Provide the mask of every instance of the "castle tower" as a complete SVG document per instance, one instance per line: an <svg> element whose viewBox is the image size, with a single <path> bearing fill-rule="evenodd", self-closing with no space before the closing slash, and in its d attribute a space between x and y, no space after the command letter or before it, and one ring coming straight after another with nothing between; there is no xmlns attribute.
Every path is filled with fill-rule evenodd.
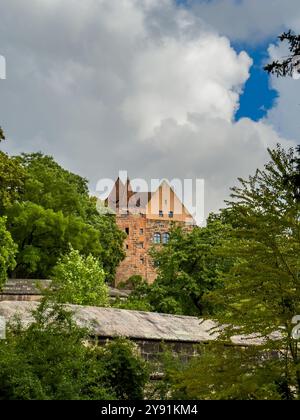
<svg viewBox="0 0 300 420"><path fill-rule="evenodd" d="M157 272L149 252L153 246L162 246L169 242L169 232L173 223L184 227L190 230L195 224L193 218L168 183L164 181L154 192L134 192L129 179L124 183L118 178L107 200L109 206L116 211L116 219L118 227L126 233L127 237L124 243L126 256L117 269L115 281L116 286L121 282L126 282L132 275L141 275L150 285L156 279Z"/></svg>

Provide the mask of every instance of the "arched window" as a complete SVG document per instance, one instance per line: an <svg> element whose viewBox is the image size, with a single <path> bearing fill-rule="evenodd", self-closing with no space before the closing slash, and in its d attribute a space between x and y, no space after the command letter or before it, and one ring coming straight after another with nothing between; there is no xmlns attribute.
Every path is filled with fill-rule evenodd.
<svg viewBox="0 0 300 420"><path fill-rule="evenodd" d="M162 243L161 242L161 237L160 233L155 233L153 236L153 243L158 244Z"/></svg>
<svg viewBox="0 0 300 420"><path fill-rule="evenodd" d="M162 242L163 244L167 244L169 242L170 238L170 234L168 232L164 232L162 235Z"/></svg>

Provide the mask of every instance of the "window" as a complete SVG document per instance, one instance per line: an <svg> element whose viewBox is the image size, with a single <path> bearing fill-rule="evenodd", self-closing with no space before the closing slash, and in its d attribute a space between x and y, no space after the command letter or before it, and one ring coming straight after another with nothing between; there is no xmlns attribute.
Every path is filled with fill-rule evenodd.
<svg viewBox="0 0 300 420"><path fill-rule="evenodd" d="M140 231L140 235L143 235L144 233L144 231L141 227Z"/></svg>
<svg viewBox="0 0 300 420"><path fill-rule="evenodd" d="M129 228L127 228L129 227L125 228L125 231L128 236L129 234Z"/></svg>
<svg viewBox="0 0 300 420"><path fill-rule="evenodd" d="M144 264L144 258L140 258L140 263L143 264Z"/></svg>
<svg viewBox="0 0 300 420"><path fill-rule="evenodd" d="M166 232L162 234L162 240L163 244L167 244L169 242L170 238L170 234L167 232Z"/></svg>
<svg viewBox="0 0 300 420"><path fill-rule="evenodd" d="M144 244L145 243L141 242L137 244L137 247L140 248L144 248Z"/></svg>
<svg viewBox="0 0 300 420"><path fill-rule="evenodd" d="M163 217L163 211L161 210L159 210L159 217Z"/></svg>
<svg viewBox="0 0 300 420"><path fill-rule="evenodd" d="M130 245L126 244L126 248L128 251L129 247L129 246Z"/></svg>
<svg viewBox="0 0 300 420"><path fill-rule="evenodd" d="M172 212L171 210L169 213L169 218L173 218L174 214L173 210Z"/></svg>
<svg viewBox="0 0 300 420"><path fill-rule="evenodd" d="M161 242L161 237L160 233L155 233L153 237L153 242L156 244L160 244Z"/></svg>

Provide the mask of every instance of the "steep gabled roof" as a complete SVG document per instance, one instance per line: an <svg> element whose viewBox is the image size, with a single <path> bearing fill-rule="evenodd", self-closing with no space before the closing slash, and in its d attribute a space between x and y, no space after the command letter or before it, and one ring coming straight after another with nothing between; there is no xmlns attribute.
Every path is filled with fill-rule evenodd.
<svg viewBox="0 0 300 420"><path fill-rule="evenodd" d="M163 180L154 192L147 191L133 191L130 179L128 177L125 183L118 177L111 192L110 193L105 203L111 208L115 210L123 209L138 209L139 207L145 211L153 198L159 194L164 187L168 188L173 194L176 201L179 202L182 208L182 213L186 215L189 219L194 220L191 214L182 201L177 195L172 187L166 180Z"/></svg>
<svg viewBox="0 0 300 420"><path fill-rule="evenodd" d="M128 204L130 199L135 193L133 192L129 178L128 177L125 183L118 177L118 178L115 183L113 188L106 200L106 203L112 208L116 208L116 209L128 207Z"/></svg>

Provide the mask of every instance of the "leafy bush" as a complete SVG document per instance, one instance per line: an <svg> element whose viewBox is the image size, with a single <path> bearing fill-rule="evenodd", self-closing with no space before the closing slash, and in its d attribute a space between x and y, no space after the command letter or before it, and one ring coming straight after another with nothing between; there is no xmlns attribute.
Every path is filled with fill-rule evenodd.
<svg viewBox="0 0 300 420"><path fill-rule="evenodd" d="M70 244L87 256L90 253L99 258L101 251L101 246L98 239L99 235L98 231L89 224L84 222L81 218L74 216L66 216L61 212L56 212L51 209L46 209L39 205L29 202L16 202L7 208L6 212L8 220L7 226L12 235L14 241L18 244L17 265L15 274L21 278L28 277L47 278L50 274L52 269L57 262L59 257L67 252Z"/></svg>
<svg viewBox="0 0 300 420"><path fill-rule="evenodd" d="M143 398L145 386L149 378L149 371L146 362L142 359L133 343L124 339L120 338L110 342L103 348L99 348L98 353L101 361L104 365L106 372L106 383L114 392L118 399L125 399L134 400Z"/></svg>
<svg viewBox="0 0 300 420"><path fill-rule="evenodd" d="M83 341L87 336L87 332L78 328L72 320L72 316L61 307L43 303L34 314L35 322L26 330L16 323L10 325L6 341L0 341L0 400L30 400L34 399L49 400L105 399L115 397L110 390L104 388L103 381L105 374L102 366L93 355L92 351L83 345Z"/></svg>
<svg viewBox="0 0 300 420"><path fill-rule="evenodd" d="M287 379L282 372L281 365L285 362L273 356L267 357L262 348L240 348L236 346L225 346L221 343L212 343L199 346L199 354L184 365L179 358L167 353L164 356L163 364L165 373L164 381L158 385L158 392L161 398L185 400L284 400L293 398L292 390L287 385Z"/></svg>
<svg viewBox="0 0 300 420"><path fill-rule="evenodd" d="M111 342L102 348L97 346L93 346L89 339L89 332L78 327L72 319L72 314L59 305L44 301L34 313L34 321L27 329L23 328L17 320L9 326L6 340L0 340L0 400L102 400L122 398L143 398L143 388L148 378L146 365L134 350L132 343L122 340Z"/></svg>
<svg viewBox="0 0 300 420"><path fill-rule="evenodd" d="M97 259L90 255L87 257L81 256L78 250L71 249L69 253L62 257L53 270L52 283L52 295L58 302L83 305L105 306L108 302L108 288L105 283L105 274Z"/></svg>
<svg viewBox="0 0 300 420"><path fill-rule="evenodd" d="M13 269L15 265L15 260L14 258L17 250L17 246L14 243L10 234L6 228L6 219L0 216L0 291L7 277L7 273L8 269Z"/></svg>

